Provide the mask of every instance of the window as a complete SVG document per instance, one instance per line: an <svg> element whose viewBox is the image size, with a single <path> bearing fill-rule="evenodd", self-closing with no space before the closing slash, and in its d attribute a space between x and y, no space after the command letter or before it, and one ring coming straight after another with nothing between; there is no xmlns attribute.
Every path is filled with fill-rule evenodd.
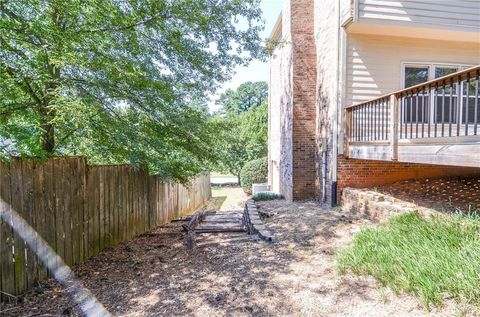
<svg viewBox="0 0 480 317"><path fill-rule="evenodd" d="M429 80L429 67L427 66L405 66L404 75L404 87L406 88L425 82Z"/></svg>
<svg viewBox="0 0 480 317"><path fill-rule="evenodd" d="M452 90L452 97L450 97L450 85L446 83L445 89L440 85L437 90L427 91L419 91L405 99L403 115L403 122L429 122L438 121L438 122L451 120L452 122L456 121L457 108L456 87L454 86ZM403 63L402 84L404 88L410 87L444 76L451 74L463 69L470 67L469 65L452 64L416 63ZM429 109L428 104L435 105L433 109ZM462 115L463 122L465 120L464 115ZM463 86L463 91L467 88Z"/></svg>
<svg viewBox="0 0 480 317"><path fill-rule="evenodd" d="M406 62L408 63L403 63L403 81L402 79L403 88L407 88L421 83L426 81L445 76L450 74L473 66L474 65L462 64L452 64L430 63L410 63Z"/></svg>

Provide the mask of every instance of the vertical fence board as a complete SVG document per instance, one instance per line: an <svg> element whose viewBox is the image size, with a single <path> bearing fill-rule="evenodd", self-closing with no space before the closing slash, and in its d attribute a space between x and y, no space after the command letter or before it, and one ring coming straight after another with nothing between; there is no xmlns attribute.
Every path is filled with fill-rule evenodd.
<svg viewBox="0 0 480 317"><path fill-rule="evenodd" d="M86 204L86 178L87 174L86 169L86 163L85 158L80 158L82 159L77 160L79 183L78 182L79 187L77 190L77 198L80 205L82 205L78 209L80 213L79 221L79 237L80 241L79 246L79 262L83 261L87 258L86 251L86 247L85 242L87 241L88 233L88 212Z"/></svg>
<svg viewBox="0 0 480 317"><path fill-rule="evenodd" d="M64 241L64 260L70 267L73 263L72 236L72 207L71 203L72 199L70 190L71 188L71 179L70 181L71 174L70 167L66 159L60 158L62 159L58 159L60 164L62 168L62 174L60 178L63 187L59 188L58 194L60 198L60 203L62 207L63 211L63 219Z"/></svg>
<svg viewBox="0 0 480 317"><path fill-rule="evenodd" d="M77 161L79 159L74 159L65 161L67 167L68 175L70 181L68 191L66 187L65 190L70 197L69 213L70 215L70 225L71 229L70 234L70 241L67 247L70 248L72 265L79 263L80 246L79 225L80 210L81 205L77 199L77 192L79 185L80 177L76 174L78 170Z"/></svg>
<svg viewBox="0 0 480 317"><path fill-rule="evenodd" d="M106 233L106 224L105 201L105 168L106 167L102 166L99 169L99 217L100 215L99 222L100 232L99 241L99 245L100 251L104 249L106 246L105 247Z"/></svg>
<svg viewBox="0 0 480 317"><path fill-rule="evenodd" d="M64 212L65 202L61 198L60 192L63 188L64 184L62 181L63 176L64 178L63 169L61 164L61 160L57 159L53 159L54 168L54 174L56 181L54 193L55 201L55 226L56 248L56 252L61 258L65 259L65 255L64 248L65 245L64 240Z"/></svg>
<svg viewBox="0 0 480 317"><path fill-rule="evenodd" d="M108 224L107 228L108 234L108 247L112 246L114 242L114 223L115 223L113 197L113 186L115 186L115 180L114 171L111 166L107 166L106 189L106 207L108 211Z"/></svg>
<svg viewBox="0 0 480 317"><path fill-rule="evenodd" d="M34 176L34 161L31 159L24 159L22 163L23 199L23 208L22 217L36 230L35 212ZM36 248L34 246L32 251L24 242L25 252L25 270L26 282L25 286L27 289L35 284L37 276L36 272L37 268L37 260L35 254Z"/></svg>
<svg viewBox="0 0 480 317"><path fill-rule="evenodd" d="M20 216L24 217L23 210L24 210L23 203L23 188L22 171L21 160L16 159L12 161L11 170L11 174L12 198L11 202L12 208L18 212ZM20 293L24 291L26 286L25 265L25 250L24 243L14 232L14 246L15 276L16 294Z"/></svg>
<svg viewBox="0 0 480 317"><path fill-rule="evenodd" d="M117 181L118 185L117 190L117 197L116 201L118 210L118 216L117 237L117 242L119 242L123 241L123 230L124 224L123 217L124 206L123 195L124 183L121 178L121 176L123 173L123 166L120 166L117 175Z"/></svg>
<svg viewBox="0 0 480 317"><path fill-rule="evenodd" d="M48 228L46 223L47 215L47 207L45 203L44 197L46 196L46 187L44 186L45 180L45 165L39 162L35 162L35 171L33 177L34 195L35 224L36 234L41 237L47 242L47 234ZM47 272L45 268L39 260L37 263L37 270L36 274L39 280L43 280L47 276ZM38 249L38 246L35 247Z"/></svg>
<svg viewBox="0 0 480 317"><path fill-rule="evenodd" d="M45 209L43 210L43 214L45 218L45 232L44 236L43 236L45 240L53 250L57 250L56 237L56 207L55 186L56 188L54 169L54 160L50 159L42 165L43 171L42 187L43 191L42 193L43 197L43 205ZM53 258L48 261L56 261Z"/></svg>
<svg viewBox="0 0 480 317"><path fill-rule="evenodd" d="M60 256L70 265L79 263L85 259L97 254L107 247L115 245L175 218L189 213L206 201L210 193L208 175L199 175L188 188L176 183L165 182L158 176L149 176L147 171L133 168L129 166L87 166L84 158L52 158L43 163L24 159L14 159L12 163L0 163L0 197L12 206ZM37 281L45 278L49 275L45 268L5 222L0 222L0 291L13 295L20 294ZM12 298L0 292L0 299L4 301Z"/></svg>
<svg viewBox="0 0 480 317"><path fill-rule="evenodd" d="M98 196L99 195L98 168L96 167L89 167L87 170L87 198L88 220L88 231L89 229L88 238L88 256L93 256L97 254L99 249L99 242L98 235L99 237Z"/></svg>
<svg viewBox="0 0 480 317"><path fill-rule="evenodd" d="M142 223L144 224L143 229L144 232L150 229L149 224L149 216L148 214L149 210L148 205L149 207L148 201L149 203L148 186L148 173L144 171L142 171L142 200L143 215L143 219Z"/></svg>
<svg viewBox="0 0 480 317"><path fill-rule="evenodd" d="M126 221L126 239L130 239L131 235L131 229L132 225L131 218L131 201L130 197L131 197L130 193L131 189L130 168L127 166L125 170L125 174L124 177L126 185L126 194L125 192L126 198Z"/></svg>
<svg viewBox="0 0 480 317"><path fill-rule="evenodd" d="M12 248L14 244L14 237L12 229L7 225L5 221L0 220L0 271L1 287L2 293L0 298L4 301L8 301L14 299L7 294L16 295L15 275L14 258ZM11 203L11 166L12 165L0 162L0 198L10 205Z"/></svg>

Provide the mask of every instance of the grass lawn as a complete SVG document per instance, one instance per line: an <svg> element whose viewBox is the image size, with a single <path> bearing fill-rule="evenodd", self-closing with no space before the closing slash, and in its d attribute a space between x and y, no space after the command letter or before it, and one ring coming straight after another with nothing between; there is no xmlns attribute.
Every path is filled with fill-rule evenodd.
<svg viewBox="0 0 480 317"><path fill-rule="evenodd" d="M227 173L225 173L213 171L211 173L210 171L210 176L213 177L235 177L237 176Z"/></svg>
<svg viewBox="0 0 480 317"><path fill-rule="evenodd" d="M417 212L413 212L393 217L385 223L376 228L362 230L355 238L352 246L339 252L337 260L341 272L351 271L356 274L371 275L384 285L388 286L395 291L406 290L415 294L427 307L431 304L438 306L444 298L449 298L478 307L480 303L480 221L466 216L432 216L428 218L422 218Z"/></svg>

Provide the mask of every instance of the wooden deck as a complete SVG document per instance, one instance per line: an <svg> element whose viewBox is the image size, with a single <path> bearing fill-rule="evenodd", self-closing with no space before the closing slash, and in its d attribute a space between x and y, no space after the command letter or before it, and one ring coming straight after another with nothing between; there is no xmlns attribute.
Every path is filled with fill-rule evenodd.
<svg viewBox="0 0 480 317"><path fill-rule="evenodd" d="M472 68L371 100L347 107L346 112L346 156L350 158L374 160L395 161L413 163L475 167L480 167L480 110L479 81L480 65Z"/></svg>

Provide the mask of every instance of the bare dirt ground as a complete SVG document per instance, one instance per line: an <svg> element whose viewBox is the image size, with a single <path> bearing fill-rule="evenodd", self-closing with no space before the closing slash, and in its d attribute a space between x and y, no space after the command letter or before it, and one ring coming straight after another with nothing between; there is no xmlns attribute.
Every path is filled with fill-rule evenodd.
<svg viewBox="0 0 480 317"><path fill-rule="evenodd" d="M261 202L261 209L270 211L275 215L267 219L267 224L278 239L278 243L270 244L259 242L228 243L199 248L190 253L186 250L183 234L178 222L162 226L148 233L103 252L75 269L76 274L114 316L452 316L458 312L452 307L444 307L430 311L425 310L413 296L406 294L395 294L379 285L371 278L339 274L336 267L335 254L338 249L349 244L360 227L371 223L366 219L346 217L342 212L323 209L316 203L310 202L288 204L282 201ZM75 316L80 314L58 286L50 281L23 297L20 304L0 305L0 316ZM210 238L222 241L221 234Z"/></svg>

